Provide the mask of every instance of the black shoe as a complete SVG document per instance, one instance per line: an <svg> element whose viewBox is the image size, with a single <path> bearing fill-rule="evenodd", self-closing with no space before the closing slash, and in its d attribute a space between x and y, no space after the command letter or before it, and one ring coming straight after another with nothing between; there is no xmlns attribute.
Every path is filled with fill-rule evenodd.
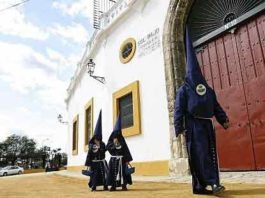
<svg viewBox="0 0 265 198"><path fill-rule="evenodd" d="M96 187L92 187L91 189L91 193L92 192L96 191Z"/></svg>
<svg viewBox="0 0 265 198"><path fill-rule="evenodd" d="M213 191L205 189L193 189L193 194L197 194L208 195L213 194Z"/></svg>
<svg viewBox="0 0 265 198"><path fill-rule="evenodd" d="M108 186L104 186L104 191L108 191L108 189L109 191Z"/></svg>
<svg viewBox="0 0 265 198"><path fill-rule="evenodd" d="M216 195L220 195L225 189L225 187L221 185L216 186L218 185L213 185L212 188L213 194Z"/></svg>
<svg viewBox="0 0 265 198"><path fill-rule="evenodd" d="M128 190L126 186L123 186L122 189L122 191L128 191Z"/></svg>
<svg viewBox="0 0 265 198"><path fill-rule="evenodd" d="M115 187L111 187L109 191L116 191L116 188Z"/></svg>

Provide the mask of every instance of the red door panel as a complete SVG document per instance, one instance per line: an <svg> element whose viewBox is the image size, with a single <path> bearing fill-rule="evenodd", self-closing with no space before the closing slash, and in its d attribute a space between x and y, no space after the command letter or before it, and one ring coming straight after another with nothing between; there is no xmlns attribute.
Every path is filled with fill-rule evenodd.
<svg viewBox="0 0 265 198"><path fill-rule="evenodd" d="M253 146L252 146L250 130L246 108L245 104L245 100L242 87L230 87L232 88L220 91L216 91L217 96L220 103L228 115L230 120L230 128L227 130L225 130L216 122L217 148L218 149L219 161L221 170L255 170L255 163L253 153ZM244 154L244 157L241 155Z"/></svg>
<svg viewBox="0 0 265 198"><path fill-rule="evenodd" d="M227 33L214 40L205 45L197 54L198 60L206 80L211 87L215 89L217 96L219 102L229 116L231 127L226 131L215 122L216 127L217 143L220 167L223 170L265 170L265 14L262 14L252 19L244 24L239 26L233 34Z"/></svg>
<svg viewBox="0 0 265 198"><path fill-rule="evenodd" d="M221 85L221 80L219 67L217 51L215 42L213 42L208 45L210 61L210 63L212 74L214 88L217 90L221 90L222 86Z"/></svg>
<svg viewBox="0 0 265 198"><path fill-rule="evenodd" d="M236 47L233 41L233 35L229 33L223 36L224 43L223 43L225 50L225 57L227 64L228 74L230 81L230 86L235 87L233 86L239 87L241 83L241 78L242 80L240 69L238 66L238 55L237 55L235 47Z"/></svg>
<svg viewBox="0 0 265 198"><path fill-rule="evenodd" d="M249 108L249 112L251 127L253 141L255 156L256 165L257 169L261 170L265 170L265 75L263 75L253 80L252 81L247 83L245 87L246 91L248 94L247 101L248 99Z"/></svg>
<svg viewBox="0 0 265 198"><path fill-rule="evenodd" d="M227 64L229 77L231 81L231 86L232 92L227 94L219 93L218 95L224 103L228 103L227 105L232 107L228 111L224 108L229 116L230 122L231 127L227 131L231 139L227 141L231 143L227 144L225 140L220 134L216 136L220 138L220 144L223 143L222 145L225 151L228 144L230 147L236 146L237 148L233 148L233 152L231 156L224 151L224 155L229 155L230 157L224 156L224 167L221 162L221 168L227 170L255 170L255 159L253 150L253 146L251 130L246 99L246 93L244 89L243 82L242 69L240 63L240 56L238 52L238 47L236 41L235 35L228 33L224 36L224 41ZM237 154L244 153L244 158Z"/></svg>
<svg viewBox="0 0 265 198"><path fill-rule="evenodd" d="M229 116L231 126L229 130L225 131L219 124L215 123L217 127L217 145L219 157L220 168L223 170L255 170L255 165L250 130L247 108L246 107L246 100L243 87L239 79L242 79L240 71L238 67L238 57L235 53L232 35L228 34L221 38L204 46L202 51L198 53L199 63L203 63L203 66L205 77L210 86L214 87L219 101L222 106ZM244 152L245 158L238 154L241 153ZM209 83L213 81L213 85Z"/></svg>
<svg viewBox="0 0 265 198"><path fill-rule="evenodd" d="M242 50L239 53L241 60L241 64L244 68L248 67L247 71L242 70L242 72L249 72L245 74L248 78L244 83L248 108L249 118L251 126L251 133L252 135L254 155L257 169L265 169L265 122L264 124L265 118L265 69L263 47L262 39L264 39L264 35L263 33L264 27L257 25L262 17L264 20L264 15L255 19L248 23L245 27L247 31L240 34L244 37L242 41L242 37L238 36L238 44Z"/></svg>
<svg viewBox="0 0 265 198"><path fill-rule="evenodd" d="M218 60L220 75L221 85L222 89L225 89L230 87L231 85L230 78L229 78L227 62L225 50L225 46L223 44L223 38L219 38L215 41L216 45L216 51L218 56Z"/></svg>
<svg viewBox="0 0 265 198"><path fill-rule="evenodd" d="M219 102L229 116L231 127L226 131L216 123L217 143L220 167L223 170L265 170L265 55L265 14L261 14L253 19L238 27L234 34L226 33L215 40L210 42L203 47L203 50L198 53L198 59L205 77L209 85L215 89Z"/></svg>
<svg viewBox="0 0 265 198"><path fill-rule="evenodd" d="M262 47L263 56L264 58L265 50L265 15L262 15L257 18L257 19L258 35L259 33L260 44Z"/></svg>
<svg viewBox="0 0 265 198"><path fill-rule="evenodd" d="M250 23L249 23L248 27L249 31L249 38L251 49L253 56L252 56L255 69L257 75L256 76L258 77L264 74L265 72L264 60L263 51L262 49L260 37L257 24L256 23L258 22L254 21Z"/></svg>
<svg viewBox="0 0 265 198"><path fill-rule="evenodd" d="M250 48L249 41L248 33L248 29L246 25L244 25L238 29L236 35L236 39L240 61L241 70L243 78L243 83L245 83L249 81L250 79L255 78L256 75L254 65L253 63L252 52Z"/></svg>
<svg viewBox="0 0 265 198"><path fill-rule="evenodd" d="M202 65L204 72L204 76L209 86L213 87L212 71L211 70L210 60L208 48L206 46L206 48L202 50L201 55L202 53L202 61L203 67Z"/></svg>

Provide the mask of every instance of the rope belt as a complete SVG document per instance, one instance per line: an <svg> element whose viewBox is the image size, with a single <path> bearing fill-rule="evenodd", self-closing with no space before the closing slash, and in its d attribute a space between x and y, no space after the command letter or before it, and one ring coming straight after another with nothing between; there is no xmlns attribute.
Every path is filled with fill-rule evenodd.
<svg viewBox="0 0 265 198"><path fill-rule="evenodd" d="M113 158L120 159L124 157L122 156L111 156L111 158Z"/></svg>
<svg viewBox="0 0 265 198"><path fill-rule="evenodd" d="M100 160L92 160L92 162L104 162L106 160L104 159Z"/></svg>
<svg viewBox="0 0 265 198"><path fill-rule="evenodd" d="M212 124L213 130L215 130L213 118L211 118L199 117L195 116L194 118L198 119L209 120L213 123Z"/></svg>
<svg viewBox="0 0 265 198"><path fill-rule="evenodd" d="M199 119L212 120L213 122L213 118L208 118L195 116L193 117Z"/></svg>

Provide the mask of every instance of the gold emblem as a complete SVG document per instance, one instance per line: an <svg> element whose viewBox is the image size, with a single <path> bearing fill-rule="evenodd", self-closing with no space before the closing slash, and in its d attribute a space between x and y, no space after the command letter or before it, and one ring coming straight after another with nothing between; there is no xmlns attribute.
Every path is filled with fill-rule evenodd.
<svg viewBox="0 0 265 198"><path fill-rule="evenodd" d="M205 95L206 93L206 88L203 84L199 84L198 86L197 84L196 90L197 94L201 96Z"/></svg>

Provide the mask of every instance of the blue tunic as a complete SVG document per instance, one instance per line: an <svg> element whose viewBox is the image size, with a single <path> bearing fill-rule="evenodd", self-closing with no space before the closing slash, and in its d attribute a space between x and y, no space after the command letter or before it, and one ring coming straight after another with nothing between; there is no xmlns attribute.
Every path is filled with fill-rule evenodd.
<svg viewBox="0 0 265 198"><path fill-rule="evenodd" d="M188 29L186 29L186 62L187 62L185 83L179 89L176 94L174 117L174 123L176 135L177 136L185 131L186 135L186 140L189 159L189 163L192 176L193 186L193 190L203 190L208 185L220 185L219 176L219 171L217 154L216 149L216 143L215 130L213 125L212 118L215 116L218 122L222 125L228 121L227 115L223 110L216 99L216 95L213 89L209 87L200 69L197 58L188 33Z"/></svg>
<svg viewBox="0 0 265 198"><path fill-rule="evenodd" d="M189 163L191 171L194 189L204 189L207 185L220 184L219 175L218 160L216 150L216 143L215 132L213 124L211 119L206 119L215 116L218 122L222 125L226 122L227 118L225 113L217 101L214 91L210 88L207 89L208 94L202 97L207 97L207 100L200 100L193 94L196 94L193 89L192 90L188 84L184 84L177 92L175 104L174 124L175 126L176 136L186 131L186 139L189 159Z"/></svg>

